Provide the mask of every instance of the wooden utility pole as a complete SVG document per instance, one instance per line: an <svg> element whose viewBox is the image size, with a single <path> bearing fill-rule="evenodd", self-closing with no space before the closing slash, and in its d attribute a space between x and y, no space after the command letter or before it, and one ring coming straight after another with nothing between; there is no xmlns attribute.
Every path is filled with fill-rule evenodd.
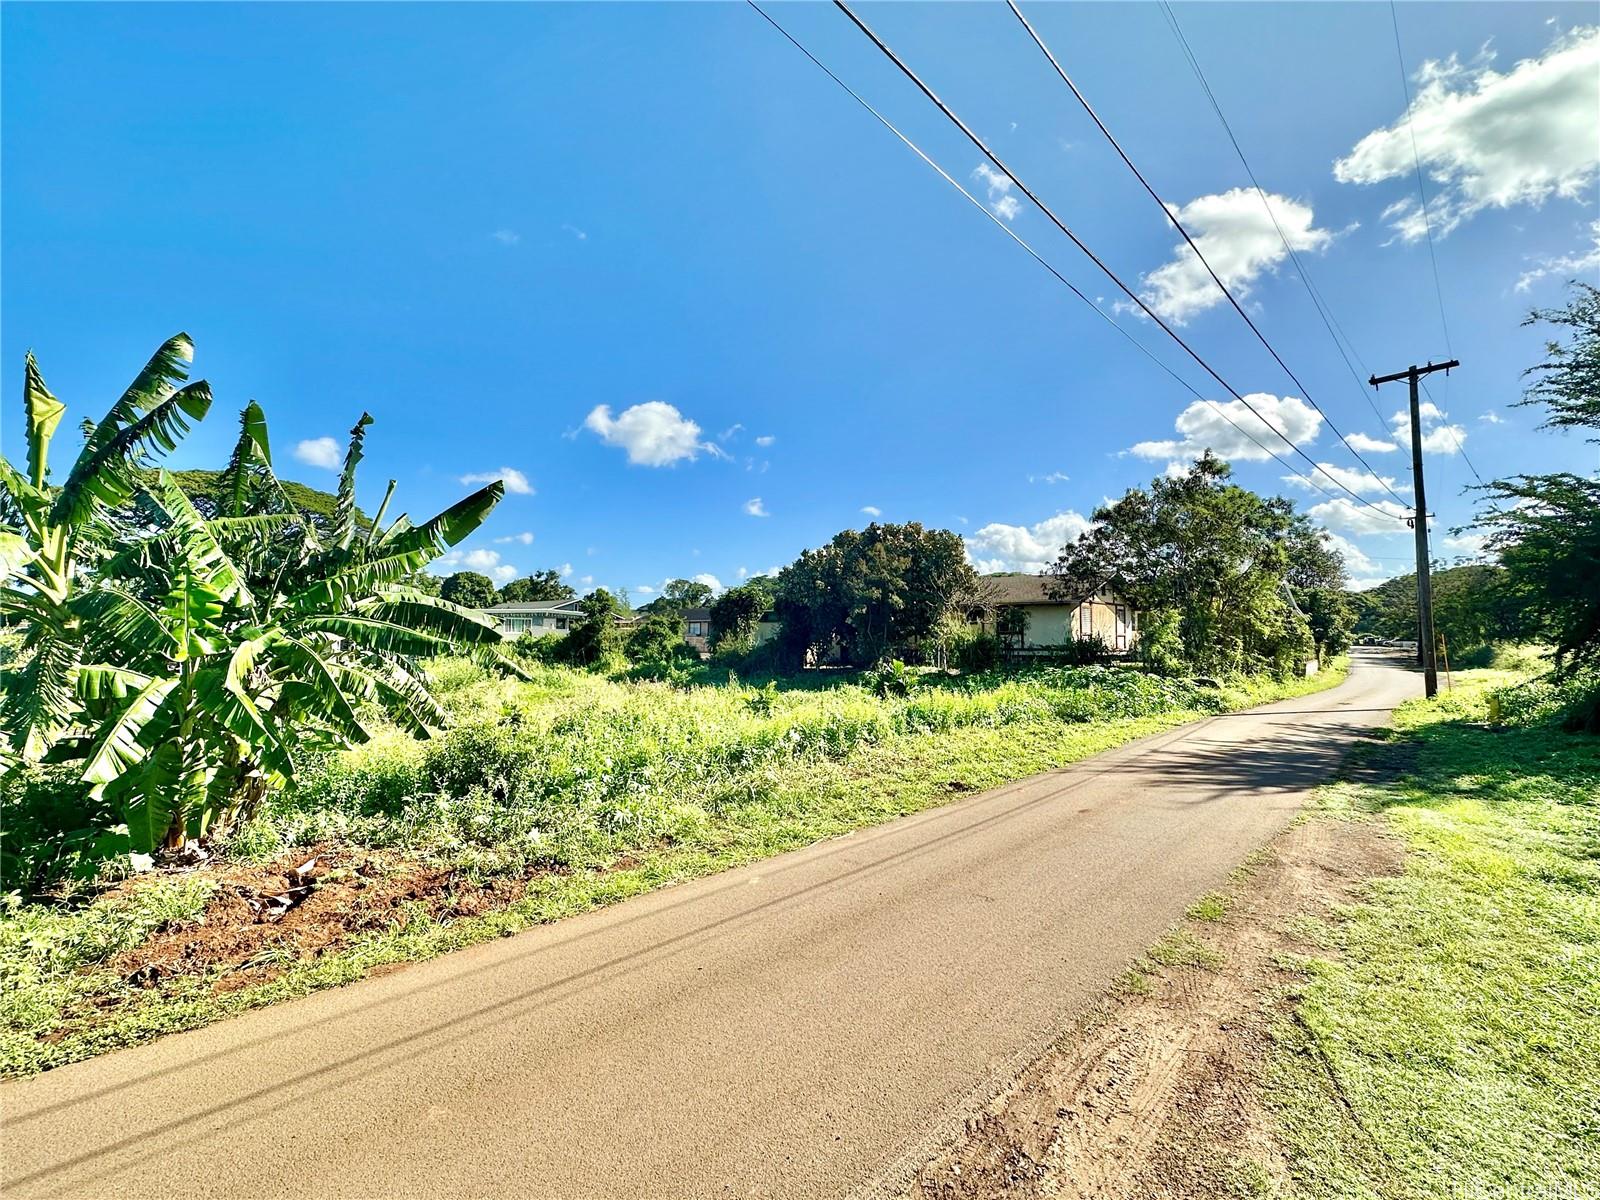
<svg viewBox="0 0 1600 1200"><path fill-rule="evenodd" d="M1380 377L1371 375L1368 382L1375 388L1385 383L1407 380L1409 384L1409 405L1412 451L1414 502L1413 516L1407 522L1413 527L1415 540L1419 636L1418 640L1419 660L1423 670L1426 697L1432 699L1437 693L1437 671L1433 621L1425 488L1424 482L1419 394L1419 382L1422 377L1437 371L1447 371L1460 365L1459 360L1452 360L1439 364L1429 363L1423 367L1411 366L1407 370Z"/></svg>

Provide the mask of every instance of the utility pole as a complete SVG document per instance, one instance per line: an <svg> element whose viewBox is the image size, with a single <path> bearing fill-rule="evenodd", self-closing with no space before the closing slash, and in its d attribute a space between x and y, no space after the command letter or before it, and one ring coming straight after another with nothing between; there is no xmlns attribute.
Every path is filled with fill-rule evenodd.
<svg viewBox="0 0 1600 1200"><path fill-rule="evenodd" d="M1432 606L1431 583L1427 529L1427 511L1423 469L1421 424L1419 408L1419 382L1422 377L1437 371L1447 371L1461 364L1453 359L1441 364L1428 363L1425 367L1410 366L1407 370L1380 377L1371 375L1368 383L1376 389L1382 384L1406 380L1409 384L1409 405L1412 451L1414 500L1414 513L1408 522L1414 530L1415 543L1419 636L1418 641L1419 661L1424 673L1425 696L1431 699L1437 694L1437 671Z"/></svg>

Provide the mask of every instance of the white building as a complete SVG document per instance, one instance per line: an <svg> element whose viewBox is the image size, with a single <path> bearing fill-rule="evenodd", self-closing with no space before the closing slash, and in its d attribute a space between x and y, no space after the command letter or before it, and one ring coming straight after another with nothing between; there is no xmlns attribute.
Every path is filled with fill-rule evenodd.
<svg viewBox="0 0 1600 1200"><path fill-rule="evenodd" d="M564 636L582 617L577 598L559 601L511 602L497 604L483 611L495 622L503 638L514 639L525 633L541 636Z"/></svg>

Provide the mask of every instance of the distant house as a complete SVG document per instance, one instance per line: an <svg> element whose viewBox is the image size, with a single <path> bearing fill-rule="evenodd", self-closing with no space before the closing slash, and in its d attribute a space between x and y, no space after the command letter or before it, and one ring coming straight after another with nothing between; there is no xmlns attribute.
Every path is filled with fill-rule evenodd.
<svg viewBox="0 0 1600 1200"><path fill-rule="evenodd" d="M1055 577L1036 575L1002 575L982 577L978 604L970 610L972 620L1016 650L1044 650L1065 645L1068 641L1098 635L1113 652L1127 652L1137 641L1137 617L1133 606L1107 586L1087 589L1081 600L1054 595Z"/></svg>
<svg viewBox="0 0 1600 1200"><path fill-rule="evenodd" d="M704 655L710 653L711 617L709 607L691 607L682 610L680 615L683 625L683 636L686 643Z"/></svg>
<svg viewBox="0 0 1600 1200"><path fill-rule="evenodd" d="M525 633L541 636L564 636L582 617L578 598L558 601L508 602L495 605L485 610L485 614L495 621L503 638L513 639Z"/></svg>

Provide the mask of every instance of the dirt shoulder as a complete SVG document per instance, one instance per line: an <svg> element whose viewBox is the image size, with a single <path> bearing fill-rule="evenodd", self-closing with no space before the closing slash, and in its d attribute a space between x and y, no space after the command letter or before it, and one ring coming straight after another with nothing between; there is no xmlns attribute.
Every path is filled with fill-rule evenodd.
<svg viewBox="0 0 1600 1200"><path fill-rule="evenodd" d="M1237 872L1229 888L1198 903L1181 926L1149 952L1105 1002L1026 1071L949 1147L918 1171L908 1195L929 1200L1046 1196L1125 1200L1273 1194L1287 1182L1287 1173L1259 1092L1274 1021L1293 1018L1292 991L1298 977L1280 964L1284 956L1318 950L1298 935L1355 898L1365 881L1399 871L1405 848L1379 821L1318 818L1293 825Z"/></svg>

